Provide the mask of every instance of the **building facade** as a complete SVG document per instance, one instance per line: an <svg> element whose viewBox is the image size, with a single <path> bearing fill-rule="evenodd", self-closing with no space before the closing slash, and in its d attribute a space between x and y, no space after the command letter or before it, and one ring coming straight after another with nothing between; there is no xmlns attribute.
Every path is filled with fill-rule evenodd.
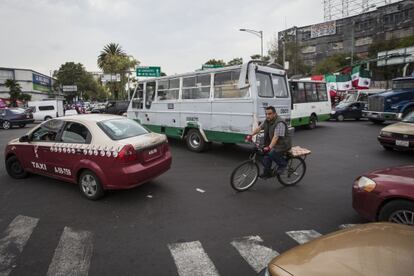
<svg viewBox="0 0 414 276"><path fill-rule="evenodd" d="M0 98L9 98L9 89L5 85L6 79L16 80L20 85L22 89L22 93L26 93L31 95L33 100L42 100L54 97L55 95L55 91L53 91L53 86L55 79L35 71L28 69L24 69L10 68L0 67Z"/></svg>
<svg viewBox="0 0 414 276"><path fill-rule="evenodd" d="M279 51L283 52L283 44L289 42L295 42L299 49L301 57L306 65L313 66L327 57L337 53L345 53L351 55L352 51L359 57L363 59L367 57L369 48L374 42L403 38L414 34L414 1L408 0L395 3L379 7L375 10L357 15L340 19L302 27L293 27L278 33Z"/></svg>

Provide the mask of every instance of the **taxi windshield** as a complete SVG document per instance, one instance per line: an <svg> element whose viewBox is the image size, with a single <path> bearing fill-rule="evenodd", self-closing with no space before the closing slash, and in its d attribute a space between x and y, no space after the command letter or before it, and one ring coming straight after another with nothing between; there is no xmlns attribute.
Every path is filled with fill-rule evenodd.
<svg viewBox="0 0 414 276"><path fill-rule="evenodd" d="M142 135L149 132L137 122L133 120L124 118L119 119L114 119L103 121L98 123L98 126L113 140L120 140Z"/></svg>

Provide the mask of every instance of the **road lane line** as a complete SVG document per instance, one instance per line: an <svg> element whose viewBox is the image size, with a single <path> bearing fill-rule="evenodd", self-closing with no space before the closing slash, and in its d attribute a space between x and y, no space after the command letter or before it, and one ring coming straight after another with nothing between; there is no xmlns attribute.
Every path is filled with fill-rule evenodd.
<svg viewBox="0 0 414 276"><path fill-rule="evenodd" d="M314 230L302 230L298 231L290 231L285 233L288 235L293 239L300 244L303 244L309 241L319 237L321 236L321 234Z"/></svg>
<svg viewBox="0 0 414 276"><path fill-rule="evenodd" d="M39 219L30 217L18 215L9 225L5 231L4 231L0 240L0 276L7 276L13 269L16 265L16 262L19 254L22 252L34 229L37 225Z"/></svg>
<svg viewBox="0 0 414 276"><path fill-rule="evenodd" d="M213 263L204 250L200 242L198 240L193 242L179 243L169 244L168 247L174 259L177 269L179 276L215 276L219 275L219 274Z"/></svg>
<svg viewBox="0 0 414 276"><path fill-rule="evenodd" d="M264 246L260 244L264 241L258 236L248 236L231 242L231 245L236 248L236 249L246 262L258 273L267 266L270 261L275 257L279 255L279 253L270 248Z"/></svg>
<svg viewBox="0 0 414 276"><path fill-rule="evenodd" d="M48 276L61 275L75 275L77 276L88 275L89 268L93 249L93 234L88 231L75 231L69 227L65 227L55 252L47 273Z"/></svg>

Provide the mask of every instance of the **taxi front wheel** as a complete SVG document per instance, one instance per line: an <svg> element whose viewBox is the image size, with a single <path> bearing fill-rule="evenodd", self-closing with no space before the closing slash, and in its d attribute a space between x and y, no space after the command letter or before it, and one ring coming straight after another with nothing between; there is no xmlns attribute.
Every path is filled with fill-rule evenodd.
<svg viewBox="0 0 414 276"><path fill-rule="evenodd" d="M80 176L78 181L80 189L84 196L91 200L96 200L100 198L104 195L104 191L102 187L101 183L99 179L93 172L89 170L84 170Z"/></svg>
<svg viewBox="0 0 414 276"><path fill-rule="evenodd" d="M28 174L24 169L20 162L17 158L16 156L10 156L6 161L6 169L8 174L13 178L17 179L21 179L27 177Z"/></svg>

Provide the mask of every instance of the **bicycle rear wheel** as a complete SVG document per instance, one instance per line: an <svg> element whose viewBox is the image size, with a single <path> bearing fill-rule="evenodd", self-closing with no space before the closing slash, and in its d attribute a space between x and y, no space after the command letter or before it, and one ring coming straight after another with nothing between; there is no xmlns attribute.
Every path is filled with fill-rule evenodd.
<svg viewBox="0 0 414 276"><path fill-rule="evenodd" d="M288 163L286 170L282 173L277 175L277 177L280 183L285 186L292 186L298 184L304 176L306 172L306 164L304 160L300 157L291 157L287 159Z"/></svg>
<svg viewBox="0 0 414 276"><path fill-rule="evenodd" d="M245 191L254 185L257 180L259 173L259 168L257 164L253 161L249 160L244 162L234 169L231 175L231 181L230 181L232 188L236 190L237 191Z"/></svg>

